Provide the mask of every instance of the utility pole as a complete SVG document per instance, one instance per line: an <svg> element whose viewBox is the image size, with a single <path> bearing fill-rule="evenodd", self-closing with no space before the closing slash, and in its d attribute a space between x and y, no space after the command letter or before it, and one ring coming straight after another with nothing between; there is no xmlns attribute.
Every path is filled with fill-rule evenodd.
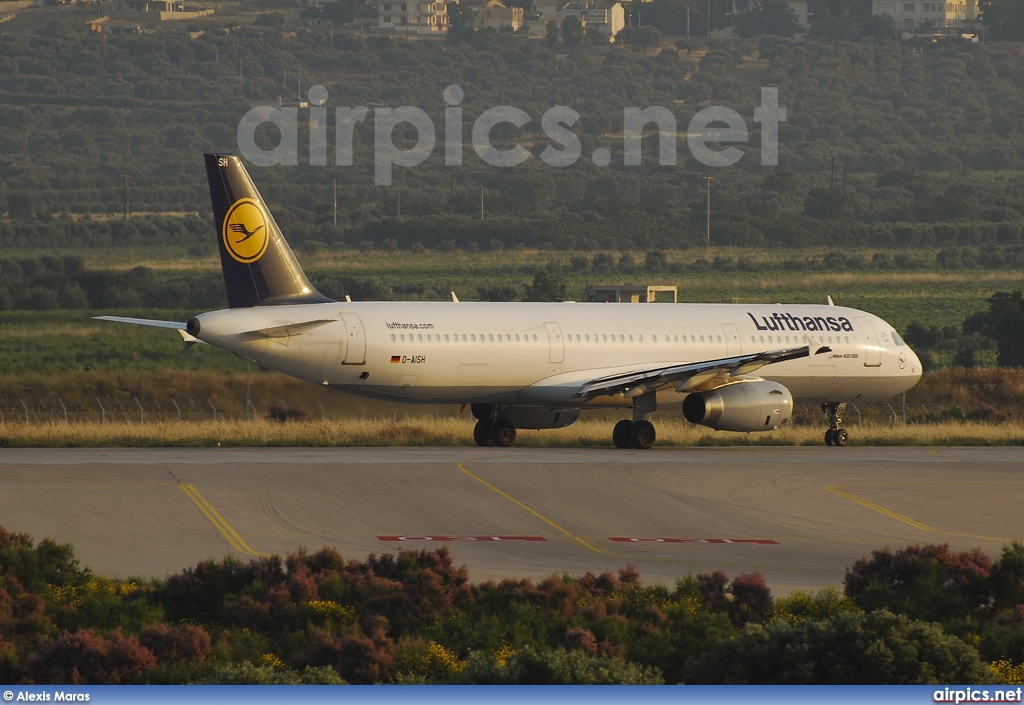
<svg viewBox="0 0 1024 705"><path fill-rule="evenodd" d="M709 39L711 36L711 7L710 0L707 0L707 35Z"/></svg>
<svg viewBox="0 0 1024 705"><path fill-rule="evenodd" d="M336 177L333 181L333 224L336 229L337 226L337 188Z"/></svg>
<svg viewBox="0 0 1024 705"><path fill-rule="evenodd" d="M710 173L703 176L707 183L707 204L706 217L707 239L707 246L710 251L711 247L711 240L710 217L711 215L710 200L711 191L710 193L711 182L714 178Z"/></svg>
<svg viewBox="0 0 1024 705"><path fill-rule="evenodd" d="M250 382L251 362L247 360L246 375L246 421L250 421L250 408L251 404L250 399Z"/></svg>
<svg viewBox="0 0 1024 705"><path fill-rule="evenodd" d="M123 181L123 220L127 221L129 206L129 183L130 181L133 189L133 173L121 173Z"/></svg>
<svg viewBox="0 0 1024 705"><path fill-rule="evenodd" d="M480 220L483 221L484 219L484 187L480 185Z"/></svg>

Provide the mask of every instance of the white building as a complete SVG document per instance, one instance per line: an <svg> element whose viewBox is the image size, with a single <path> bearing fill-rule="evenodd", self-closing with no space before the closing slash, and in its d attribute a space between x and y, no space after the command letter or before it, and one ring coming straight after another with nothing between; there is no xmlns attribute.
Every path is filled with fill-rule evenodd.
<svg viewBox="0 0 1024 705"><path fill-rule="evenodd" d="M566 17L578 17L591 41L601 37L612 43L616 36L625 26L625 10L620 2L602 3L592 1L586 2L570 3L564 6L558 11L556 21L560 27Z"/></svg>
<svg viewBox="0 0 1024 705"><path fill-rule="evenodd" d="M440 0L435 2L408 0L376 0L378 23L371 31L398 33L425 34L447 32L448 26L447 4Z"/></svg>
<svg viewBox="0 0 1024 705"><path fill-rule="evenodd" d="M953 0L949 2L922 2L918 0L873 0L872 7L873 15L887 14L895 20L897 29L904 31L916 31L929 29L956 29L972 26L976 22L978 13L978 0Z"/></svg>
<svg viewBox="0 0 1024 705"><path fill-rule="evenodd" d="M513 31L517 31L524 25L524 9L520 7L507 6L500 0L463 0L463 4L467 5L474 13L474 25L476 29L491 29Z"/></svg>

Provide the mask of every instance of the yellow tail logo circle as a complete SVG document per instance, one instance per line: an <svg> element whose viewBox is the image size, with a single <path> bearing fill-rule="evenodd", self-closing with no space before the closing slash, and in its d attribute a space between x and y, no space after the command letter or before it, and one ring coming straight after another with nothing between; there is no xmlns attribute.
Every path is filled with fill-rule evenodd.
<svg viewBox="0 0 1024 705"><path fill-rule="evenodd" d="M253 199L240 199L230 207L223 222L222 235L225 248L232 258L241 263L248 264L257 261L265 252L269 243L267 224L262 211Z"/></svg>

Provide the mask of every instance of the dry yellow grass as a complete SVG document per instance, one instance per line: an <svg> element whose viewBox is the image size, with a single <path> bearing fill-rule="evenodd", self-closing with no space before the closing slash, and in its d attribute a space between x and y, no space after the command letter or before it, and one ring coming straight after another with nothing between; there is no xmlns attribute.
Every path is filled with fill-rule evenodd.
<svg viewBox="0 0 1024 705"><path fill-rule="evenodd" d="M294 446L298 447L389 446L472 446L472 420L462 417L428 416L398 420L385 418L289 423L233 420L144 423L0 423L0 447L223 447ZM1024 425L1013 423L950 422L933 424L888 426L867 424L851 427L851 445L891 446L994 445L1024 445ZM822 444L822 426L792 426L773 433L753 434L719 433L684 423L679 419L663 418L657 424L659 446L755 445L792 446ZM611 446L611 422L598 420L583 420L566 429L520 432L518 445L529 447Z"/></svg>

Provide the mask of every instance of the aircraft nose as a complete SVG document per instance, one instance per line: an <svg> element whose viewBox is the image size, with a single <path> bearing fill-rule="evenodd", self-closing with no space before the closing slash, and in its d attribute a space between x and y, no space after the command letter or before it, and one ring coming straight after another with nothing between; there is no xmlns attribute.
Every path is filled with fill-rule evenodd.
<svg viewBox="0 0 1024 705"><path fill-rule="evenodd" d="M909 382L908 389L913 386L920 380L923 371L921 361L913 350L907 346L900 350L899 359L901 370Z"/></svg>

